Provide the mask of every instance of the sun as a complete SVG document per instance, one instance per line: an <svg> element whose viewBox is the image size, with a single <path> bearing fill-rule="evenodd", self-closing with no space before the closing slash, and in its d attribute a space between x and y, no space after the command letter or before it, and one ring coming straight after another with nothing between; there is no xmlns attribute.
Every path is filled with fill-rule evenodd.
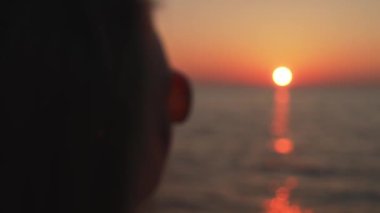
<svg viewBox="0 0 380 213"><path fill-rule="evenodd" d="M276 85L283 87L287 86L291 83L293 79L293 75L291 70L289 68L285 67L279 67L275 69L273 73L273 81L274 81Z"/></svg>

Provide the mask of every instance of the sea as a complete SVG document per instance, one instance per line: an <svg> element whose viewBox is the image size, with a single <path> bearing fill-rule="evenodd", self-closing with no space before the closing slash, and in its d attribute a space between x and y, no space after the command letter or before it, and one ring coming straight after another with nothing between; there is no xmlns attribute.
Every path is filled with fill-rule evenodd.
<svg viewBox="0 0 380 213"><path fill-rule="evenodd" d="M152 199L150 212L175 213L287 213L380 213L380 88L369 87L301 88L257 88L247 87L195 85L194 90L194 100L192 113L187 123L175 127L170 154L160 187Z"/></svg>

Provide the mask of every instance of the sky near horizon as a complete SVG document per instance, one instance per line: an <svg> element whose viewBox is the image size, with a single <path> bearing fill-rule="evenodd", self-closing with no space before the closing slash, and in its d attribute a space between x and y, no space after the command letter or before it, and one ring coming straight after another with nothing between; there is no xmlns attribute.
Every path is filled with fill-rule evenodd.
<svg viewBox="0 0 380 213"><path fill-rule="evenodd" d="M374 0L227 0L161 0L155 12L155 23L163 41L171 65L187 74L194 80L260 86L272 85L271 78L272 71L279 66L286 66L293 70L294 74L295 85L303 86L314 85L367 85L371 84L380 85L380 0Z"/></svg>

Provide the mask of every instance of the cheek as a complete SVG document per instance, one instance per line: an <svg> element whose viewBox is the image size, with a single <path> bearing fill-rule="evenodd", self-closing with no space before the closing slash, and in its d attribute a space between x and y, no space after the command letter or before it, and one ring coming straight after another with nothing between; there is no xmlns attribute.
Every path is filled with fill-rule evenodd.
<svg viewBox="0 0 380 213"><path fill-rule="evenodd" d="M138 177L137 184L137 197L139 201L145 200L151 196L154 192L158 185L160 181L166 160L168 155L168 151L170 146L170 130L169 125L163 124L157 126L157 131L152 132L148 136L149 140L148 140L144 150L142 151Z"/></svg>
<svg viewBox="0 0 380 213"><path fill-rule="evenodd" d="M151 196L159 183L168 154L168 151L170 147L170 122L167 108L169 85L169 80L170 74L164 57L161 50L153 42L151 50L147 51L146 62L146 73L143 108L144 116L143 122L144 142L140 155L140 160L138 164L138 171L135 191L138 202L145 200Z"/></svg>

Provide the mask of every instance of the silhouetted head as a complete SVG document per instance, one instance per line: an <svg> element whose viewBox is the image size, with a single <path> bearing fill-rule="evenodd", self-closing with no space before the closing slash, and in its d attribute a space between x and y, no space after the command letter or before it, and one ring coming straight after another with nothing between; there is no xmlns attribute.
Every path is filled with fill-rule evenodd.
<svg viewBox="0 0 380 213"><path fill-rule="evenodd" d="M2 136L0 149L2 174L0 179L1 193L8 198L2 201L2 212L113 212L130 211L140 202L149 196L157 185L168 151L170 140L170 128L172 123L184 121L189 111L190 101L190 90L186 79L179 73L172 71L166 60L162 47L152 25L149 2L136 0L99 0L61 1L6 1L2 4L0 25L1 35L1 96L4 102L1 111L2 123L5 128L0 131Z"/></svg>

